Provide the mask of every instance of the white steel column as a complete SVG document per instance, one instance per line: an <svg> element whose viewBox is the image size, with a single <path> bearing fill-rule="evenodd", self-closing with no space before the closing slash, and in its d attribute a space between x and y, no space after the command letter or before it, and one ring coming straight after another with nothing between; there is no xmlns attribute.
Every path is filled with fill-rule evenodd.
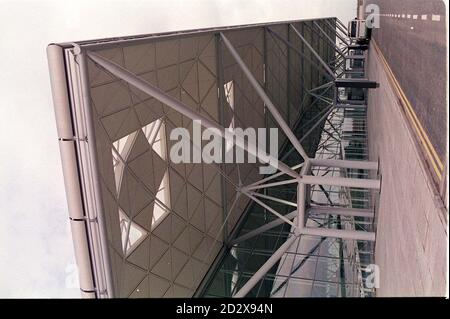
<svg viewBox="0 0 450 319"><path fill-rule="evenodd" d="M373 211L368 209L348 208L341 207L323 206L313 206L315 207L311 207L308 211L310 215L321 214L327 214L347 216L357 217L372 218L374 217L374 213Z"/></svg>
<svg viewBox="0 0 450 319"><path fill-rule="evenodd" d="M373 232L346 230L327 228L316 228L306 227L301 230L301 235L307 235L325 237L331 237L345 239L353 240L370 241L375 241L375 233Z"/></svg>
<svg viewBox="0 0 450 319"><path fill-rule="evenodd" d="M368 170L378 170L378 162L363 161L351 160L346 160L326 159L319 158L315 159L311 159L312 166L338 167L336 168L340 168L359 169Z"/></svg>
<svg viewBox="0 0 450 319"><path fill-rule="evenodd" d="M363 188L376 189L380 189L380 181L378 180L365 179L351 178L333 177L319 176L313 176L308 175L300 177L304 183L311 184L321 185L338 186L346 187Z"/></svg>
<svg viewBox="0 0 450 319"><path fill-rule="evenodd" d="M298 211L297 222L297 227L301 230L305 225L305 220L306 200L306 188L304 183L298 183L297 188L297 207Z"/></svg>

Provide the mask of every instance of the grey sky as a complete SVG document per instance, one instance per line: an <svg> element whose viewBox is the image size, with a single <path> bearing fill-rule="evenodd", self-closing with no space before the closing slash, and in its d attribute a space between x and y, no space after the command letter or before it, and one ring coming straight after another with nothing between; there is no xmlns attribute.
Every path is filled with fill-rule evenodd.
<svg viewBox="0 0 450 319"><path fill-rule="evenodd" d="M336 16L345 22L356 15L356 0L157 0L112 1L98 0L58 1L54 0L18 1L0 0L0 156L0 297L79 297L78 289L66 286L67 271L74 262L65 196L61 170L45 50L48 43L196 28L329 16Z"/></svg>

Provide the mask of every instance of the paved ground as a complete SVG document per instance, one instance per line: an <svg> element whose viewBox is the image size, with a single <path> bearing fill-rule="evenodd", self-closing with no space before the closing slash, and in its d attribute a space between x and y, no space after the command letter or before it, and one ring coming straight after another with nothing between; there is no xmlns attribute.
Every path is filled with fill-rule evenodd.
<svg viewBox="0 0 450 319"><path fill-rule="evenodd" d="M443 1L431 0L400 0L396 1L386 0L366 0L365 3L376 3L380 8L380 28L373 31L374 38L384 55L406 95L426 132L441 162L446 163L447 108L446 99L446 80L447 76L446 55L446 27L445 6Z"/></svg>
<svg viewBox="0 0 450 319"><path fill-rule="evenodd" d="M369 151L371 159L380 161L380 171L382 178L382 187L377 212L377 228L375 256L375 262L380 268L380 286L377 290L377 296L443 296L446 292L447 250L448 239L447 226L447 214L427 173L427 169L420 155L413 131L408 124L408 120L399 101L397 93L390 84L386 71L375 48L371 46L368 58L368 77L380 83L380 87L369 92L368 109L368 123Z"/></svg>

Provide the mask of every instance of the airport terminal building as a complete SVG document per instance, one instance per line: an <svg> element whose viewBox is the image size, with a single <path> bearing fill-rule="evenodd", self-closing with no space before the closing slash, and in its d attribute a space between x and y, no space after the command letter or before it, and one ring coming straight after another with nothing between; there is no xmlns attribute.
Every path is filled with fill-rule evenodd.
<svg viewBox="0 0 450 319"><path fill-rule="evenodd" d="M375 259L378 212L382 182L379 160L369 154L367 117L369 92L378 90L378 83L367 78L367 43L356 42L349 38L346 28L337 18L319 19L236 26L54 44L47 48L64 177L82 296L87 298L198 297L374 297L379 284ZM235 145L223 144L223 153L241 149L259 160L239 162L212 162L194 157L195 150L203 148L207 142L194 138L200 134L196 124L201 122L202 130L214 128L221 139L230 129L277 129L277 170L271 174L261 174L263 156L250 141L236 137ZM173 131L180 128L189 133L191 153L187 162L173 162L170 155L174 146Z"/></svg>

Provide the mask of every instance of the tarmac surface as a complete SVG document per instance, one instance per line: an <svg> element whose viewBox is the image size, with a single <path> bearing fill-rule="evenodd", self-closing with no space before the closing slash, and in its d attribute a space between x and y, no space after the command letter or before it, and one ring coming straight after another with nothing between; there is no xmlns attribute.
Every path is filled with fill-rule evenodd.
<svg viewBox="0 0 450 319"><path fill-rule="evenodd" d="M369 90L368 107L368 130L370 159L374 161L379 160L381 181L381 192L376 208L376 222L377 228L375 252L375 264L379 266L380 274L380 282L377 291L377 297L444 296L446 293L447 253L448 235L447 231L448 213L436 193L433 183L428 174L428 169L423 161L414 137L415 131L409 129L408 118L399 100L397 92L390 82L388 73L375 46L371 45L368 56L367 72L370 79L380 83L380 88Z"/></svg>
<svg viewBox="0 0 450 319"><path fill-rule="evenodd" d="M364 2L377 4L380 8L380 28L373 30L373 37L388 63L411 105L434 149L437 165L442 171L446 161L447 153L446 139L447 135L447 108L446 85L448 68L446 64L446 13L444 1L430 0L426 1L408 0L391 1L387 0L371 0Z"/></svg>

